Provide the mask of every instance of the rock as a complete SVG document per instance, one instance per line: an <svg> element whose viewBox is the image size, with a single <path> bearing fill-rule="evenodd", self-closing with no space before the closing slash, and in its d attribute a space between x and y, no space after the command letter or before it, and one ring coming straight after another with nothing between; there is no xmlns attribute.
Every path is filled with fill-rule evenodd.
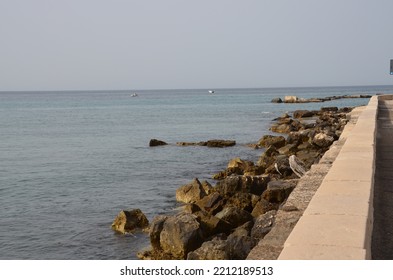
<svg viewBox="0 0 393 280"><path fill-rule="evenodd" d="M252 216L256 218L272 210L277 210L279 205L277 204L272 203L264 199L261 199L255 206L253 209L253 211L251 213Z"/></svg>
<svg viewBox="0 0 393 280"><path fill-rule="evenodd" d="M284 137L283 136L265 135L258 141L258 143L260 146L268 148L268 147L272 146L278 149L282 147L286 144L286 141Z"/></svg>
<svg viewBox="0 0 393 280"><path fill-rule="evenodd" d="M268 183L267 190L262 194L262 198L272 203L280 203L284 202L292 191L296 186L298 180L279 180L275 181L271 181Z"/></svg>
<svg viewBox="0 0 393 280"><path fill-rule="evenodd" d="M201 210L205 211L214 215L222 210L225 203L222 196L217 192L214 192L204 197L195 203L200 207Z"/></svg>
<svg viewBox="0 0 393 280"><path fill-rule="evenodd" d="M252 195L249 193L235 193L234 195L228 198L226 206L233 206L246 211L249 212L251 212L253 208L252 205Z"/></svg>
<svg viewBox="0 0 393 280"><path fill-rule="evenodd" d="M160 245L162 249L165 253L169 254L179 259L185 259L188 253L196 249L202 244L203 240L201 234L200 224L197 220L196 215L184 213L180 213L172 217L168 217L164 223L163 228L160 235Z"/></svg>
<svg viewBox="0 0 393 280"><path fill-rule="evenodd" d="M315 135L313 139L313 143L318 146L322 148L326 148L330 146L334 141L334 139L333 137L328 135L324 133L319 133Z"/></svg>
<svg viewBox="0 0 393 280"><path fill-rule="evenodd" d="M275 124L271 126L270 130L277 133L284 133L286 134L292 131L294 131L294 127L290 124Z"/></svg>
<svg viewBox="0 0 393 280"><path fill-rule="evenodd" d="M338 107L322 107L321 110L323 112L336 112L338 111Z"/></svg>
<svg viewBox="0 0 393 280"><path fill-rule="evenodd" d="M311 117L315 115L315 112L307 110L296 110L295 112L294 110L293 117L297 119L302 118L306 118Z"/></svg>
<svg viewBox="0 0 393 280"><path fill-rule="evenodd" d="M201 247L192 252L188 253L187 260L226 260L230 259L229 251L228 248L226 240L218 237L211 239L211 241L207 241L202 244Z"/></svg>
<svg viewBox="0 0 393 280"><path fill-rule="evenodd" d="M201 182L201 184L206 194L211 194L209 193L213 192L214 188L213 187L208 181L205 180Z"/></svg>
<svg viewBox="0 0 393 280"><path fill-rule="evenodd" d="M260 195L266 188L270 178L266 176L230 176L217 183L216 190L222 195L227 196L231 196L238 192L251 193L251 194Z"/></svg>
<svg viewBox="0 0 393 280"><path fill-rule="evenodd" d="M161 250L160 241L160 235L162 231L163 227L164 224L168 217L169 216L159 215L154 218L152 222L149 230L150 242L154 250Z"/></svg>
<svg viewBox="0 0 393 280"><path fill-rule="evenodd" d="M176 190L176 200L180 202L187 203L193 203L199 200L205 196L206 196L206 193L204 188L200 182L196 177L192 182L186 185L182 186Z"/></svg>
<svg viewBox="0 0 393 280"><path fill-rule="evenodd" d="M135 209L131 210L122 210L117 216L113 222L111 226L113 230L117 231L124 234L124 233L131 232L137 229L143 229L147 227L148 227L149 223L146 217L142 212L140 209Z"/></svg>
<svg viewBox="0 0 393 280"><path fill-rule="evenodd" d="M251 231L251 237L255 245L272 229L277 211L273 210L269 211L264 214L257 217L255 221L254 225Z"/></svg>
<svg viewBox="0 0 393 280"><path fill-rule="evenodd" d="M193 213L197 216L197 217L198 222L200 223L200 227L202 231L202 233L204 237L208 237L219 233L224 233L228 234L233 227L231 224L215 216L211 215L206 212L202 211L201 211Z"/></svg>
<svg viewBox="0 0 393 280"><path fill-rule="evenodd" d="M169 145L165 142L160 140L155 139L151 139L149 143L149 146L152 147L156 146Z"/></svg>
<svg viewBox="0 0 393 280"><path fill-rule="evenodd" d="M275 147L273 146L271 146L265 150L260 157L257 164L263 168L266 168L275 162L276 158L276 157L279 153Z"/></svg>
<svg viewBox="0 0 393 280"><path fill-rule="evenodd" d="M274 98L270 101L273 103L282 103L283 102L281 98Z"/></svg>
<svg viewBox="0 0 393 280"><path fill-rule="evenodd" d="M294 155L291 155L289 158L289 163L290 167L295 174L299 177L302 177L307 171L307 169L304 163Z"/></svg>
<svg viewBox="0 0 393 280"><path fill-rule="evenodd" d="M252 220L253 218L250 213L244 210L234 207L229 207L223 209L223 210L215 215L218 218L232 225L232 228L235 228L247 222Z"/></svg>
<svg viewBox="0 0 393 280"><path fill-rule="evenodd" d="M243 235L239 235L235 233L234 233L229 236L228 237L227 242L227 246L229 250L230 259L235 260L242 260L246 259L254 244L250 236Z"/></svg>
<svg viewBox="0 0 393 280"><path fill-rule="evenodd" d="M207 142L203 142L204 141L200 142L177 142L176 145L181 146L206 146L207 144Z"/></svg>
<svg viewBox="0 0 393 280"><path fill-rule="evenodd" d="M296 153L297 149L297 145L295 144L288 144L278 149L279 154L284 155L290 155Z"/></svg>
<svg viewBox="0 0 393 280"><path fill-rule="evenodd" d="M284 99L284 103L297 103L298 99L298 97L296 96L285 96Z"/></svg>
<svg viewBox="0 0 393 280"><path fill-rule="evenodd" d="M232 140L208 140L207 143L207 147L216 147L220 148L233 146L236 145L236 141Z"/></svg>
<svg viewBox="0 0 393 280"><path fill-rule="evenodd" d="M238 168L242 170L246 170L246 169L254 166L254 163L251 161L243 160L239 158L235 158L229 161L227 168Z"/></svg>

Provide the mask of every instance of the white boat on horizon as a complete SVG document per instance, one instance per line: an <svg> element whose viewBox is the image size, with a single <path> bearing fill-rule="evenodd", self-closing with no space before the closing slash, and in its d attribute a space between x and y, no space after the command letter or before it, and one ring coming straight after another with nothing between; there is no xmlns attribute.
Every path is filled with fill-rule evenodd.
<svg viewBox="0 0 393 280"><path fill-rule="evenodd" d="M132 95L131 93L131 97L138 97L138 94L137 93L133 93Z"/></svg>
<svg viewBox="0 0 393 280"><path fill-rule="evenodd" d="M210 90L207 92L211 93L214 93L214 90Z"/></svg>

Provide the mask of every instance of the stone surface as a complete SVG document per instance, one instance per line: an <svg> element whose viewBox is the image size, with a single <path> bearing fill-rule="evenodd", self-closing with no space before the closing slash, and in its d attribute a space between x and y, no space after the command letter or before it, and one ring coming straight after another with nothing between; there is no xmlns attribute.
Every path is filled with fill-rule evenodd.
<svg viewBox="0 0 393 280"><path fill-rule="evenodd" d="M146 217L142 212L140 209L134 209L132 210L122 210L117 216L111 225L112 229L116 231L125 234L123 233L131 232L137 229L143 229L147 227L148 227L149 223Z"/></svg>
<svg viewBox="0 0 393 280"><path fill-rule="evenodd" d="M151 139L149 143L150 148L151 147L158 146L167 145L167 143L161 140L153 139Z"/></svg>
<svg viewBox="0 0 393 280"><path fill-rule="evenodd" d="M204 188L200 182L196 177L192 182L186 185L182 186L178 189L176 191L176 200L180 202L187 203L193 203L199 200L205 196L206 196L206 193Z"/></svg>

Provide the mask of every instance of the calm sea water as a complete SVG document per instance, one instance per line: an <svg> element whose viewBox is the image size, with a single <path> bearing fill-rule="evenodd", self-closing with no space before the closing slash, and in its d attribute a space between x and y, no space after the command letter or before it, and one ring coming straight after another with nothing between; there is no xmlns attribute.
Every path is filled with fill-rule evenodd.
<svg viewBox="0 0 393 280"><path fill-rule="evenodd" d="M245 144L255 142L268 131L272 119L287 111L299 109L318 109L323 106L354 106L366 104L368 99L345 99L332 102L303 104L272 104L270 99L287 95L296 95L300 97L324 97L333 95L358 94L393 93L393 86L367 87L301 88L267 89L221 89L210 95L206 89L196 90L150 90L138 91L139 97L131 97L131 91L51 92L0 92L0 259L135 259L136 252L149 245L146 234L125 235L117 234L110 229L111 223L121 209L140 208L151 220L155 215L170 213L178 206L175 200L175 190L195 177L210 180L212 174L224 169L230 159L239 156L244 159L256 160L261 152L247 148ZM238 143L235 147L222 149L199 147L179 147L174 144L179 141L204 141L209 139L233 139ZM163 147L147 147L151 138L161 139L171 144Z"/></svg>

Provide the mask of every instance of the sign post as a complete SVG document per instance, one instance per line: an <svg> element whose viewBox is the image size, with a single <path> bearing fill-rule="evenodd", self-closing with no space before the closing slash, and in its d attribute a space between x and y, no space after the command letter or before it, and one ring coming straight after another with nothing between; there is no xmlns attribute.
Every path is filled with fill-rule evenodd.
<svg viewBox="0 0 393 280"><path fill-rule="evenodd" d="M393 75L393 59L391 59L390 62L390 75Z"/></svg>

